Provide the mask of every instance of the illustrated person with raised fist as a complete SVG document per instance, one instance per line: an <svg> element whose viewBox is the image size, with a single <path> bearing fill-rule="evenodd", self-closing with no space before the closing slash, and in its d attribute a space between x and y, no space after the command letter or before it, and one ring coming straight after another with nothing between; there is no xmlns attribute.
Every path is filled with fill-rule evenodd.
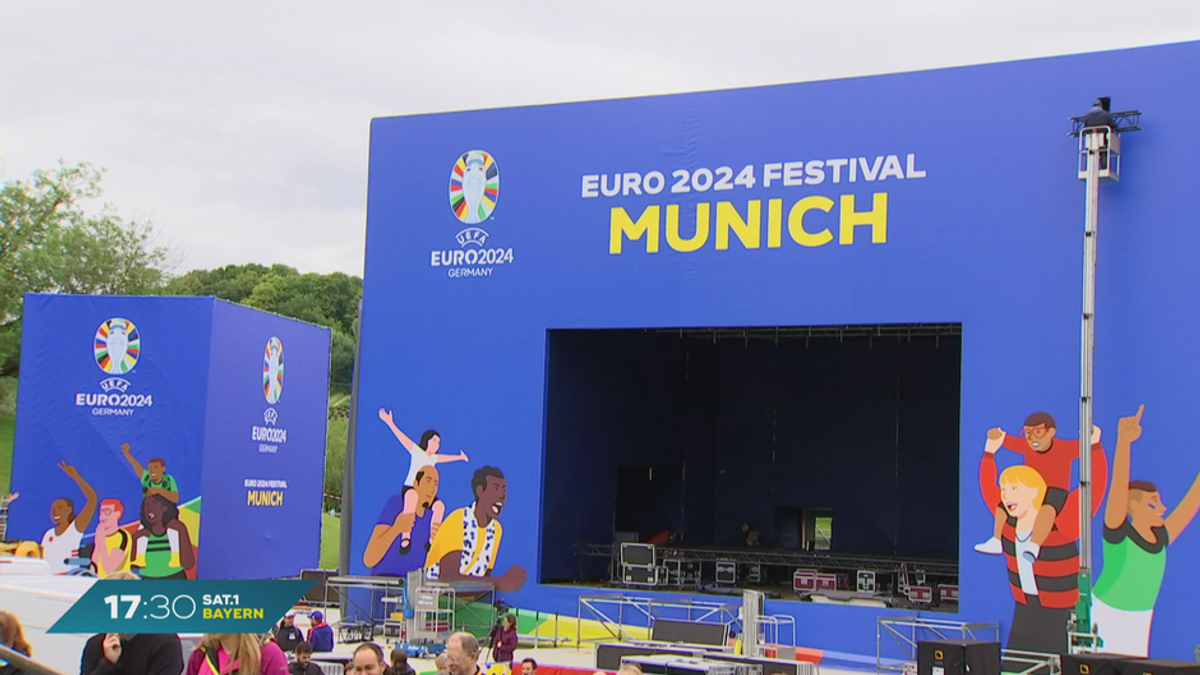
<svg viewBox="0 0 1200 675"><path fill-rule="evenodd" d="M121 446L124 457L143 484L143 496L160 495L175 505L179 500L179 489L175 478L165 472L166 462L161 458L151 458L144 468L139 461L131 454L130 446L127 442Z"/></svg>
<svg viewBox="0 0 1200 675"><path fill-rule="evenodd" d="M423 469L436 467L437 464L458 461L469 461L465 452L461 452L457 455L439 455L441 437L435 430L427 430L421 436L419 442L415 442L396 426L392 412L382 408L379 411L379 417L388 427L400 443L411 455L409 470L402 491L404 502L403 515L416 514L420 501L419 496L409 488L415 488L417 476ZM444 502L435 499L430 506L432 510L432 519L430 527L430 539L434 538L442 523L445 510ZM408 530L401 533L398 551L399 555L406 555L411 547L411 525Z"/></svg>
<svg viewBox="0 0 1200 675"><path fill-rule="evenodd" d="M44 533L41 542L41 554L54 574L66 574L74 569L67 561L77 557L83 536L89 527L97 508L98 500L97 493L75 468L64 461L60 461L57 466L74 481L85 496L86 502L82 511L76 514L73 501L65 497L56 499L52 502L50 515L54 526Z"/></svg>
<svg viewBox="0 0 1200 675"><path fill-rule="evenodd" d="M1047 484L1046 494L1031 535L1030 546L1023 554L1031 561L1037 558L1039 548L1043 545L1063 507L1071 486L1072 465L1079 457L1079 440L1058 439L1055 419L1047 413L1037 412L1026 419L1021 437L1014 437L997 428L989 430L984 453L994 455L1001 447L1023 455L1025 464L1038 472ZM1002 504L996 504L993 535L989 540L974 547L977 552L996 555L1002 554L1001 531L1010 518ZM1093 426L1090 442L1094 464L1098 455L1103 455L1100 439L1101 433L1099 427Z"/></svg>
<svg viewBox="0 0 1200 675"><path fill-rule="evenodd" d="M1103 568L1093 590L1093 621L1103 642L1103 651L1134 656L1147 657L1154 607L1163 579L1168 545L1175 542L1200 509L1200 474L1194 479L1190 488L1174 510L1169 513L1156 485L1146 481L1130 480L1132 445L1142 434L1141 420L1145 409L1143 404L1135 415L1120 419L1112 475L1112 483L1105 511L1103 537Z"/></svg>

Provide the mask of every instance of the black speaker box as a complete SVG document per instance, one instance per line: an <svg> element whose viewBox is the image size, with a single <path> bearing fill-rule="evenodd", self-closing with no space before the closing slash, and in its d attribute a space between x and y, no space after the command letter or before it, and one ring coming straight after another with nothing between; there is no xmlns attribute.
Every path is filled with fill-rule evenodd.
<svg viewBox="0 0 1200 675"><path fill-rule="evenodd" d="M972 640L959 639L953 640L922 641L918 643L918 675L1000 675L1001 650L999 642L991 642Z"/></svg>
<svg viewBox="0 0 1200 675"><path fill-rule="evenodd" d="M1114 654L1095 653L1091 654L1067 654L1062 656L1062 675L1122 675L1122 669L1127 662L1143 660L1137 657L1132 657Z"/></svg>
<svg viewBox="0 0 1200 675"><path fill-rule="evenodd" d="M1137 659L1133 660L1126 660L1121 667L1121 675L1200 675L1200 663L1193 662L1159 659Z"/></svg>

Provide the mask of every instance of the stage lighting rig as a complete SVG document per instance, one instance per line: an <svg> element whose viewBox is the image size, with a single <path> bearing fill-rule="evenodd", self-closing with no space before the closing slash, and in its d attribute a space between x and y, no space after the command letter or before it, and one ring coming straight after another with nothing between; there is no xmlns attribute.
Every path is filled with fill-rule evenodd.
<svg viewBox="0 0 1200 675"><path fill-rule="evenodd" d="M1083 441L1092 437L1096 270L1099 185L1102 180L1108 182L1119 180L1121 134L1140 130L1141 111L1111 112L1111 98L1098 97L1087 114L1070 118L1072 125L1071 135L1079 138L1078 177L1086 182L1085 199L1084 276L1081 345L1080 412L1079 504L1086 505L1092 504L1092 481L1091 444ZM1080 508L1080 570L1078 580L1079 598L1070 628L1072 653L1093 651L1102 646L1091 617L1092 517L1091 508Z"/></svg>

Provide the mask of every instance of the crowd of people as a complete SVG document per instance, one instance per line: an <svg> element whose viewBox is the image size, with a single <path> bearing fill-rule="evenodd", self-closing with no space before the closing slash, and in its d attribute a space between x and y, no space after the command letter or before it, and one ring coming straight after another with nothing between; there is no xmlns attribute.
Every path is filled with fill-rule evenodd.
<svg viewBox="0 0 1200 675"><path fill-rule="evenodd" d="M97 634L88 639L83 648L79 675L264 675L322 675L322 670L313 660L314 653L333 651L333 632L320 612L311 613L312 627L305 633L295 625L295 614L290 611L268 635L245 634L205 634L185 662L180 636L173 634ZM402 648L393 649L388 656L378 644L367 642L358 645L344 667L344 675L416 675L416 671L408 662L409 654ZM445 650L434 659L438 675L483 675L479 663L482 650L479 640L469 633L456 633L448 639ZM516 618L508 614L493 630L489 637L493 662L508 664L511 674L517 675L514 653L517 645ZM0 645L30 659L35 658L17 615L0 609ZM18 665L0 659L0 675L27 675ZM521 675L537 675L538 663L527 657L519 665ZM138 579L128 571L115 573L109 579ZM618 675L641 675L640 671L627 670Z"/></svg>

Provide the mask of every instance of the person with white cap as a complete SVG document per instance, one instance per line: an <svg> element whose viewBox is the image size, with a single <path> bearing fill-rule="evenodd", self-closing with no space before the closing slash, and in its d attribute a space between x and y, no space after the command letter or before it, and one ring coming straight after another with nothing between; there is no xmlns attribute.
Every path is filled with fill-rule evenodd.
<svg viewBox="0 0 1200 675"><path fill-rule="evenodd" d="M304 634L294 623L295 615L295 611L288 611L279 625L275 628L274 635L275 641L285 653L290 653L294 651L299 643L304 641Z"/></svg>

